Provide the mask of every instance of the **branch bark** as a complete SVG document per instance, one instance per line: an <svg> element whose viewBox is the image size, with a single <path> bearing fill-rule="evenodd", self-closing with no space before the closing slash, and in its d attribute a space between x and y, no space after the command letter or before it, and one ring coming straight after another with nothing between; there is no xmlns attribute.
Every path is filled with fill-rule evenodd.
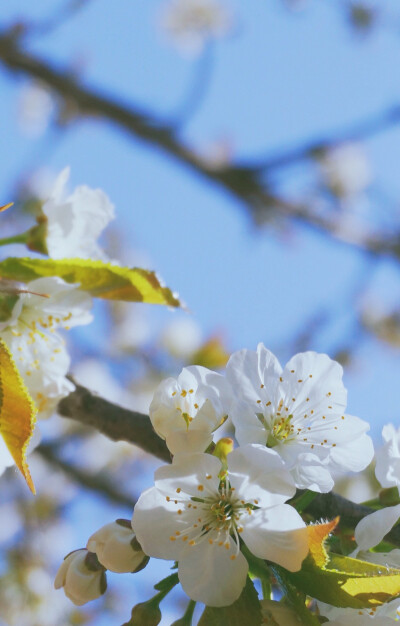
<svg viewBox="0 0 400 626"><path fill-rule="evenodd" d="M246 207L253 219L258 223L265 222L271 217L284 218L300 222L337 240L366 252L378 255L385 255L400 259L400 232L380 233L371 236L357 233L350 237L340 231L340 224L335 216L327 216L310 208L306 205L292 202L278 196L271 191L266 180L269 172L303 158L307 158L317 149L332 144L333 138L313 142L257 163L235 163L219 167L213 166L180 140L175 127L151 116L136 105L123 103L100 92L84 86L67 72L56 69L46 62L22 49L18 35L12 30L0 33L0 62L13 72L25 74L46 84L66 102L71 102L79 114L106 121L123 130L131 136L144 142L172 157L195 173L221 188ZM341 141L356 136L366 136L400 122L400 107L392 107L356 128L344 134L338 133Z"/></svg>
<svg viewBox="0 0 400 626"><path fill-rule="evenodd" d="M166 462L171 462L171 456L165 443L153 430L149 417L140 413L128 410L112 403L98 396L81 386L76 385L76 389L59 403L57 411L60 415L73 419L87 426L93 427L114 441L125 441L136 445L145 451Z"/></svg>

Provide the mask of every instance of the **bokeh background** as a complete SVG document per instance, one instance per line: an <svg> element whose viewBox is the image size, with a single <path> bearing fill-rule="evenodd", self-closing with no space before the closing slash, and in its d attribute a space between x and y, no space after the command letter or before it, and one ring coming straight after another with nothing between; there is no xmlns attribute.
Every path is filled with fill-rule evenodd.
<svg viewBox="0 0 400 626"><path fill-rule="evenodd" d="M95 323L68 335L75 379L117 403L146 413L155 386L165 375L177 375L183 366L194 362L221 369L232 351L262 342L283 361L296 352L310 349L327 353L344 365L350 412L370 422L373 439L379 445L382 425L399 420L400 270L400 8L396 0L251 0L114 0L15 0L0 7L0 204L15 201L14 208L1 216L1 237L13 236L31 225L57 174L67 165L71 166L70 189L80 184L103 188L116 207L116 218L101 241L109 255L120 262L155 269L188 305L185 312L141 305L95 305ZM150 482L159 461L124 443L115 444L69 420L55 416L41 425L42 443L29 459L39 496L33 499L13 469L0 478L0 626L117 625L128 620L132 606L152 595L152 585L169 572L170 564L158 561L136 576L109 575L109 590L103 598L79 610L51 588L54 574L65 553L84 545L89 535L110 520L131 515L133 501ZM358 502L367 499L375 487L369 476L338 485L338 489ZM166 601L162 624L169 625L184 612L185 598L177 590ZM100 93L103 105L88 111L82 103L80 88ZM111 116L105 103L125 106L132 122L129 131L119 115ZM26 254L23 246L0 247L0 257Z"/></svg>

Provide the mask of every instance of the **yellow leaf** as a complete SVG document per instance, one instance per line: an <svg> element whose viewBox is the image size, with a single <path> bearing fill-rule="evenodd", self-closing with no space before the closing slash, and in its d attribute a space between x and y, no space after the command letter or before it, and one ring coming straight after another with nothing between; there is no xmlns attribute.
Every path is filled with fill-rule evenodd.
<svg viewBox="0 0 400 626"><path fill-rule="evenodd" d="M51 259L16 258L10 257L0 263L0 277L23 282L28 282L41 277L59 276L68 283L78 283L83 290L98 298L165 305L177 307L181 304L178 299L169 288L163 286L154 272L140 268L127 268L96 260L70 259L55 260Z"/></svg>
<svg viewBox="0 0 400 626"><path fill-rule="evenodd" d="M26 450L34 429L36 409L32 400L16 367L11 354L4 342L0 339L0 433L4 440L6 445L18 468L22 473L31 491L35 494L35 489L26 460Z"/></svg>
<svg viewBox="0 0 400 626"><path fill-rule="evenodd" d="M0 206L0 212L2 212L6 210L12 206L13 206L13 204L15 203L11 202L10 203Z"/></svg>
<svg viewBox="0 0 400 626"><path fill-rule="evenodd" d="M327 563L329 559L329 556L325 548L325 543L330 533L335 529L341 519L337 516L335 519L327 523L315 524L307 526L308 538L309 539L310 553L315 563L320 567L324 567Z"/></svg>

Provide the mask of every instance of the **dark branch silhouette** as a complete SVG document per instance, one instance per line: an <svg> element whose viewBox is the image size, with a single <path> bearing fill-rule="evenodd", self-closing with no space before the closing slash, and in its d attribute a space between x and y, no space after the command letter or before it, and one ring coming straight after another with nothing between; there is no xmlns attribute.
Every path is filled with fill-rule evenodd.
<svg viewBox="0 0 400 626"><path fill-rule="evenodd" d="M181 140L174 126L152 116L132 103L126 104L83 85L70 73L56 69L46 62L23 50L20 44L22 34L17 28L0 35L0 62L13 72L25 74L44 83L69 104L78 115L102 119L173 158L200 176L224 190L246 207L253 220L260 225L272 218L287 219L304 224L337 240L369 253L400 258L400 232L394 231L368 234L354 231L351 235L341 230L340 217L334 212L325 215L303 203L293 202L277 196L270 188L267 181L269 171L310 156L317 150L334 144L334 137L316 141L271 158L251 163L234 163L217 166L209 163ZM335 135L341 140L368 136L399 122L400 118L400 107L393 107L387 111L375 116L369 121L365 121L358 127Z"/></svg>

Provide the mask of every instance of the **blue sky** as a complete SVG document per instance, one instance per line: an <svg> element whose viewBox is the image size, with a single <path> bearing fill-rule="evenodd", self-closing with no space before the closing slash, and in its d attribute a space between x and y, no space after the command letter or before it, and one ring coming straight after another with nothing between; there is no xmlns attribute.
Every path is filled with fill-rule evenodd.
<svg viewBox="0 0 400 626"><path fill-rule="evenodd" d="M6 201L21 170L39 165L57 172L67 164L72 165L71 183L103 187L117 207L117 225L124 229L126 245L143 252L172 288L177 289L206 333L222 329L231 348L255 347L259 340L286 359L286 345L320 306L336 311L334 328L312 347L332 354L352 330L352 311L348 309L347 296L365 261L363 255L301 226L286 239L270 229L256 230L242 206L222 192L149 146L131 140L107 124L93 120L72 125L52 151L46 149L46 139L29 139L19 129L16 111L23 78L13 79L0 69L2 144L1 190ZM277 2L255 2L230 4L237 24L232 35L214 45L212 73L203 103L181 133L185 141L202 150L222 137L230 142L236 159L252 159L345 128L396 103L400 94L400 85L393 74L400 61L400 41L394 30L379 28L369 38L355 38L339 11L327 3L310 2L306 11L290 14ZM167 119L178 110L190 87L196 62L181 55L167 42L158 25L163 3L151 0L110 2L95 0L50 36L32 38L28 48L59 65L82 63L85 82ZM396 380L397 353L369 341L363 349L354 369L346 373L351 410L374 423L374 434L378 434L381 422L398 418L397 402L389 390ZM400 182L397 173L400 153L397 131L379 134L365 144L377 179L395 198ZM22 16L41 19L55 3L18 0L0 9L0 22L6 26ZM388 262L380 262L380 293L385 298L397 292L398 270ZM152 314L162 321L172 313L159 310Z"/></svg>
<svg viewBox="0 0 400 626"><path fill-rule="evenodd" d="M254 348L261 340L283 360L290 357L291 342L318 309L332 311L332 324L316 336L314 348L332 355L350 339L354 331L354 311L349 294L362 273L375 269L369 295L373 302L399 303L399 269L392 261L380 261L365 270L365 255L301 226L286 236L269 227L258 231L237 202L153 148L130 139L107 124L93 120L73 124L50 151L47 138L31 139L22 134L17 115L18 101L26 79L13 77L0 66L0 123L1 133L0 204L10 200L16 179L38 166L57 172L70 164L72 186L83 183L104 189L116 206L117 224L125 234L125 256L141 254L185 300L205 334L222 330L231 349ZM206 95L198 110L182 131L182 139L204 151L213 141L229 141L236 159L251 160L348 127L399 102L400 37L395 28L379 27L369 38L355 37L334 2L311 1L304 12L290 14L278 1L254 0L249 2L231 1L230 5L237 24L232 35L214 45L212 70ZM51 35L31 39L28 48L59 66L82 65L84 82L169 120L185 100L197 63L179 54L164 38L157 24L163 2L156 0L92 0L72 19ZM357 350L353 366L344 372L349 394L349 412L368 420L378 442L382 424L400 419L398 402L399 356L396 350L369 338ZM395 199L400 191L400 154L399 129L377 135L365 144L378 183ZM58 5L52 0L13 0L0 6L0 27L6 27L22 16L38 20ZM151 315L160 326L174 314L168 310L152 309ZM92 326L87 341L97 341L99 327ZM396 9L396 0L386 1L386 9ZM381 206L372 206L379 223Z"/></svg>

